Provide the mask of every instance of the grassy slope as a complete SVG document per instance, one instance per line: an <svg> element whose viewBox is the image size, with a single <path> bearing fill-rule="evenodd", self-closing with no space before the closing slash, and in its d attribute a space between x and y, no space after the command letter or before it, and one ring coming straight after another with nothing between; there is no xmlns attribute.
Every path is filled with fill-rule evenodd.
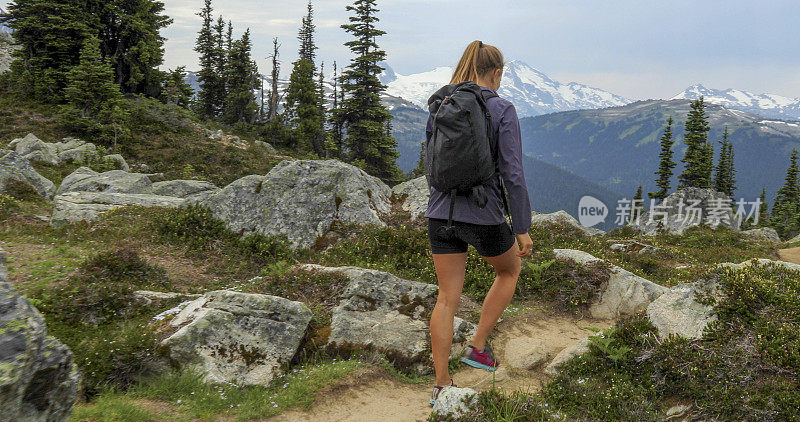
<svg viewBox="0 0 800 422"><path fill-rule="evenodd" d="M19 208L0 218L0 239L9 257L10 280L42 309L52 333L70 345L85 372L95 370L93 397L76 409L76 420L251 419L262 418L296 403L307 405L318 389L364 365L355 361L339 362L316 346L325 343L331 310L345 282L341 277L291 271L290 265L305 262L329 265L354 265L392 272L401 277L431 283L436 281L424 225L396 211L386 228L342 226L330 237L330 248L289 252L274 239L240 239L203 215L187 211L132 208L117 210L91 226L80 223L56 230L33 215L49 213L49 204L23 196ZM166 281L159 279L161 290L199 292L222 288L277 295L306 302L315 313L309 340L292 367L306 375L292 375L268 388L233 389L229 386L206 386L189 375L166 375L137 381L137 372L124 380L128 391L117 391L120 379L109 374L144 369L156 353L149 349L143 358L141 343L158 340L161 327L150 325L151 318L165 307L134 307L127 315L128 323L112 318L99 326L63 319L61 310L88 306L65 295L65 286L84 285L88 292L127 283L125 273L96 280L90 277L97 266L112 266L126 250L145 261L148 274L164 274ZM550 226L531 229L535 255L524 267L514 305L526 306L542 300L566 309L577 309L593 296L591 282L577 287L575 275L592 276L560 264L549 264L554 247L582 249L666 286L694 280L716 262L740 262L753 257L776 258L775 245L751 243L737 234L723 230L698 229L683 237L665 236L643 240L660 248L655 254L639 255L612 251L609 247L623 233L603 238L587 237L568 227ZM147 163L153 171L163 171L170 177L185 177L187 163L201 176L222 185L245 174L266 172L278 160L253 148L223 147L206 139L198 122L182 111L135 99L128 104L138 120L132 141L120 150L133 163ZM619 412L640 396L647 398L650 410L675 398L650 392L633 371L620 370L600 354L595 358L592 374L578 368L547 388L549 396L515 397L485 395L483 409L519 407L530 419L540 414L532 406L549 400L571 416L607 419L631 415L624 413L599 414L569 399L595 393L593 406L607 405ZM46 107L12 102L0 95L4 111L0 116L0 139L8 140L32 131L48 142L66 136ZM492 280L492 269L471 249L464 292L480 301ZM56 180L69 172L71 168L39 168ZM641 323L630 323L620 333L649 333ZM638 352L644 350L634 335L623 338ZM592 378L592 389L578 390L579 380ZM627 378L616 392L614 374ZM111 349L98 340L106 337L114 341ZM100 353L102 362L90 359L92 353ZM266 394L276 403L258 400ZM146 279L130 287L144 287ZM690 355L684 364L698 358Z"/></svg>

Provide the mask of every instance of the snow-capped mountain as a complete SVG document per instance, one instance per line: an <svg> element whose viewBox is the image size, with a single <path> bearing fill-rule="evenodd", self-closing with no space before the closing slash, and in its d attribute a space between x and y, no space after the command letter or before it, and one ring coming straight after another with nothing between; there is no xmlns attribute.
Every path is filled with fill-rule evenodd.
<svg viewBox="0 0 800 422"><path fill-rule="evenodd" d="M756 94L745 91L732 89L720 90L707 88L697 83L670 99L686 99L695 100L702 96L706 102L721 105L727 108L757 114L765 117L783 119L800 120L800 98L794 99L772 94Z"/></svg>
<svg viewBox="0 0 800 422"><path fill-rule="evenodd" d="M514 104L520 117L533 116L561 111L584 109L593 109L624 105L632 102L623 97L578 83L573 82L564 84L554 80L523 62L516 60L508 63L504 70L499 94ZM449 82L454 69L450 67L439 67L431 71L409 75L396 74L387 64L381 64L386 69L381 76L381 81L388 86L387 94L405 99L420 107L424 107L429 97L439 88Z"/></svg>

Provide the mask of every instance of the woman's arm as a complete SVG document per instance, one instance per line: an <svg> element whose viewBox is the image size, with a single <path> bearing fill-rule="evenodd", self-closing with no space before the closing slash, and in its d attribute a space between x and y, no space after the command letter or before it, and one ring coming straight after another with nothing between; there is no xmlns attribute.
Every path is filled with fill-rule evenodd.
<svg viewBox="0 0 800 422"><path fill-rule="evenodd" d="M522 147L520 126L515 107L509 103L502 113L499 125L498 152L498 168L509 196L509 205L513 226L514 234L527 234L531 226L531 211L530 200L524 173L522 158Z"/></svg>

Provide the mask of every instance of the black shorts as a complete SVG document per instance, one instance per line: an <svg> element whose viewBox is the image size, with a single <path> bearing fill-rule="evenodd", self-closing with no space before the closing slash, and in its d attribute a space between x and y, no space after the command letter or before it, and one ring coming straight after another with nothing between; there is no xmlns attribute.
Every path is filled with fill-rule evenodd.
<svg viewBox="0 0 800 422"><path fill-rule="evenodd" d="M484 225L455 221L451 222L454 228L452 235L448 235L439 230L446 227L447 223L446 219L428 218L428 234L433 254L462 253L467 251L468 245L472 245L481 256L488 257L498 256L508 251L516 241L515 235L507 222L500 223L495 225Z"/></svg>

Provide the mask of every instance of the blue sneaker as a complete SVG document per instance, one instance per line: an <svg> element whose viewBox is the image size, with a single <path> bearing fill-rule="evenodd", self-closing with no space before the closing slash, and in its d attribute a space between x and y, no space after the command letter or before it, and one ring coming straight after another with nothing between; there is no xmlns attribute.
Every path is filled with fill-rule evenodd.
<svg viewBox="0 0 800 422"><path fill-rule="evenodd" d="M462 362L473 367L494 372L499 365L499 362L494 358L493 351L487 342L482 351L479 351L471 345L465 350L464 355L461 359Z"/></svg>

